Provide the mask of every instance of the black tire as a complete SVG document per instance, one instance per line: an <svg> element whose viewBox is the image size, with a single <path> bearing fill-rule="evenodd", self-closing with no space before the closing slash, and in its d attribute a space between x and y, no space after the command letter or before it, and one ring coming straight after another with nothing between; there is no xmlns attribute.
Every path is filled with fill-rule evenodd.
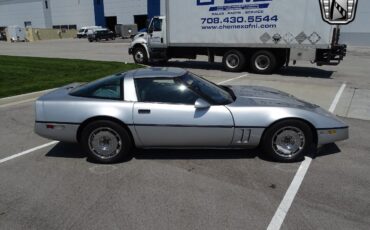
<svg viewBox="0 0 370 230"><path fill-rule="evenodd" d="M279 54L277 57L277 62L276 69L277 71L281 69L286 66L286 62L287 62L286 58L287 58L285 53L281 53L283 54Z"/></svg>
<svg viewBox="0 0 370 230"><path fill-rule="evenodd" d="M89 42L93 42L93 40L91 39L89 39Z"/></svg>
<svg viewBox="0 0 370 230"><path fill-rule="evenodd" d="M146 50L142 47L138 47L133 50L133 58L136 64L144 64L144 65L148 64L148 56Z"/></svg>
<svg viewBox="0 0 370 230"><path fill-rule="evenodd" d="M81 136L81 142L82 146L87 153L89 159L99 163L107 164L116 163L121 161L129 157L132 149L133 143L129 134L124 127L114 122L107 120L100 121L96 121L89 124L83 129ZM101 135L97 144L95 138L94 140L93 134L97 139L96 135ZM103 150L105 146L109 146L107 150ZM103 138L103 141L99 140ZM100 143L104 141L105 143ZM93 148L96 147L97 149Z"/></svg>
<svg viewBox="0 0 370 230"><path fill-rule="evenodd" d="M265 50L261 50L256 52L252 55L252 56L250 60L250 67L253 72L259 74L269 74L273 73L276 69L277 65L277 61L276 57L272 52Z"/></svg>
<svg viewBox="0 0 370 230"><path fill-rule="evenodd" d="M238 50L229 50L231 51L226 52L223 57L223 65L226 70L232 72L238 72L242 71L245 67L246 61L245 55L241 52Z"/></svg>
<svg viewBox="0 0 370 230"><path fill-rule="evenodd" d="M263 138L262 143L262 147L264 154L266 154L271 158L276 161L283 162L294 162L303 159L305 155L309 153L309 151L313 150L313 134L311 129L308 124L302 121L298 120L286 120L277 123L268 128ZM289 144L294 146L289 150L284 144ZM289 155L288 151L292 151ZM277 145L279 143L282 145Z"/></svg>

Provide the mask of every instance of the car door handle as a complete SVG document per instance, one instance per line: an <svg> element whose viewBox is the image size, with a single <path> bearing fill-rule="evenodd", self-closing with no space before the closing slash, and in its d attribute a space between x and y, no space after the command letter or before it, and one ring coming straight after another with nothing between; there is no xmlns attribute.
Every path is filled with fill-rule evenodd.
<svg viewBox="0 0 370 230"><path fill-rule="evenodd" d="M140 114L150 114L151 112L151 110L145 109L139 109L138 112Z"/></svg>

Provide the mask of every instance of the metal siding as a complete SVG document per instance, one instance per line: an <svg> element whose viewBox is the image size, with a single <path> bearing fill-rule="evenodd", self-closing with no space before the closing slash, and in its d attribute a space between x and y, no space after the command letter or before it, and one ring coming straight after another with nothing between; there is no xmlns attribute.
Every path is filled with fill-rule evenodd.
<svg viewBox="0 0 370 230"><path fill-rule="evenodd" d="M150 19L154 17L155 16L159 16L161 12L160 13L161 9L161 0L148 0L148 19Z"/></svg>
<svg viewBox="0 0 370 230"><path fill-rule="evenodd" d="M33 27L38 28L45 28L45 22L43 5L43 1L39 0L14 0L12 1L0 1L0 26L18 25L23 27L25 21L31 21Z"/></svg>
<svg viewBox="0 0 370 230"><path fill-rule="evenodd" d="M49 5L51 8L51 14L53 25L75 25L79 28L83 26L91 26L95 25L94 5L92 0L65 0L61 1L55 0L50 0Z"/></svg>
<svg viewBox="0 0 370 230"><path fill-rule="evenodd" d="M104 0L93 0L94 4L95 23L95 25L99 26L103 26L104 27L106 23L105 24L104 9Z"/></svg>
<svg viewBox="0 0 370 230"><path fill-rule="evenodd" d="M341 33L340 41L349 45L362 46L370 46L370 26L369 28L368 23L370 16L370 1L363 0L359 0L358 2L357 13L355 17L355 19L351 24L344 26L340 27L342 28L342 35Z"/></svg>
<svg viewBox="0 0 370 230"><path fill-rule="evenodd" d="M147 0L105 0L104 5L104 12L105 16L116 16L117 18L117 24L133 24L134 22L134 15L146 15L147 13Z"/></svg>

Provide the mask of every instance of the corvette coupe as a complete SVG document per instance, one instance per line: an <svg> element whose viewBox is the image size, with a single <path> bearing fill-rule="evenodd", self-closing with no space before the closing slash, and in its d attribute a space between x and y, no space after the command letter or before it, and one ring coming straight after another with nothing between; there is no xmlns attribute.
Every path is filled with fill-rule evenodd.
<svg viewBox="0 0 370 230"><path fill-rule="evenodd" d="M263 153L278 161L289 162L299 160L316 146L348 139L348 126L333 115L318 106L300 100L288 94L271 88L252 86L219 86L185 70L176 68L145 68L113 75L87 84L75 83L60 88L40 97L36 102L36 111L35 132L43 137L64 142L80 143L90 158L102 163L113 163L121 160L129 155L133 148L194 148L229 148L246 149L260 146Z"/></svg>

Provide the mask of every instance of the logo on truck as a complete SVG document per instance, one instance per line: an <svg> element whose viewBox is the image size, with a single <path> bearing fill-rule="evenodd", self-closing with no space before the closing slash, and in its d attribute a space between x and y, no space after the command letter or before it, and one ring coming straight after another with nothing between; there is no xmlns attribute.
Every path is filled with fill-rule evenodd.
<svg viewBox="0 0 370 230"><path fill-rule="evenodd" d="M208 11L223 11L240 10L261 9L266 9L269 7L270 3L266 3L266 2L270 2L273 0L224 0L222 1L224 5L220 6L213 6L216 4L215 0L197 0L197 5L200 6L211 6Z"/></svg>
<svg viewBox="0 0 370 230"><path fill-rule="evenodd" d="M338 25L343 24L347 24L351 22L355 19L355 15L356 13L358 0L319 0L321 8L323 20L329 23L330 24Z"/></svg>

